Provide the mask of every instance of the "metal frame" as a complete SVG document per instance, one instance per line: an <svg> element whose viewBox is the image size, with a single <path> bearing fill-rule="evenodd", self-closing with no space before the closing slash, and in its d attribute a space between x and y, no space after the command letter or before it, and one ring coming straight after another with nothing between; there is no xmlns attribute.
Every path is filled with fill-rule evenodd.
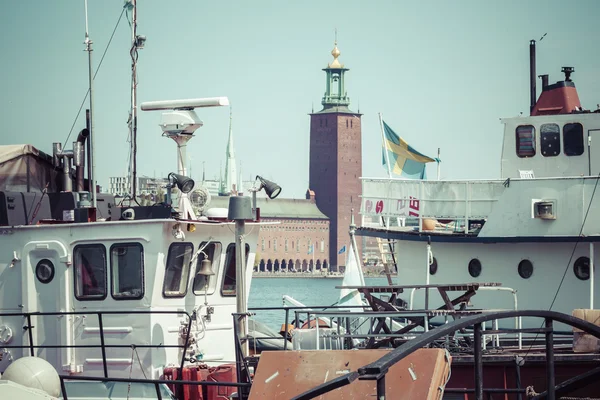
<svg viewBox="0 0 600 400"><path fill-rule="evenodd" d="M377 380L377 399L386 400L385 385L385 377L390 367L414 352L436 340L470 326L474 326L474 340L475 344L474 353L474 392L476 400L483 400L483 393L500 392L483 388L482 349L482 324L488 321L519 317L536 317L545 319L543 325L537 331L545 334L547 390L536 398L542 399L556 400L557 396L565 393L579 384L586 383L600 375L600 367L556 385L554 371L554 333L553 322L560 322L579 329L595 337L600 339L600 327L575 317L557 312L542 310L521 310L517 311L501 311L484 313L455 320L436 329L427 332L405 343L374 362L359 368L356 372L352 372L343 376L346 380L338 379L330 384L326 383L303 393L295 398L300 399L311 399L352 382L350 374L358 373L358 380ZM522 389L509 390L505 389L498 389L505 393L523 393Z"/></svg>

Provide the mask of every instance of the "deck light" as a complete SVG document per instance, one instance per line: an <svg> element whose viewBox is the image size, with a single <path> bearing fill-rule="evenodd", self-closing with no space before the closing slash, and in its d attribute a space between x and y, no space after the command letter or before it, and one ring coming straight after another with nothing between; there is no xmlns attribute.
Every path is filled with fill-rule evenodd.
<svg viewBox="0 0 600 400"><path fill-rule="evenodd" d="M256 176L256 180L257 179L260 181L261 185L258 189L257 191L259 191L263 188L264 188L267 195L270 199L274 199L280 194L281 190L282 190L280 186L273 182L265 179L260 176Z"/></svg>
<svg viewBox="0 0 600 400"><path fill-rule="evenodd" d="M179 190L183 193L188 193L194 188L195 182L190 178L183 175L178 174L174 173L170 173L168 176L169 182L177 186Z"/></svg>

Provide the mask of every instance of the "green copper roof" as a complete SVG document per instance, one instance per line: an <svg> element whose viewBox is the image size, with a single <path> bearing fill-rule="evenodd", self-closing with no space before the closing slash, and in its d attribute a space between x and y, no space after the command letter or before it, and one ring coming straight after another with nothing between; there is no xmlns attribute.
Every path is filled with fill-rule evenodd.
<svg viewBox="0 0 600 400"><path fill-rule="evenodd" d="M317 114L338 113L343 113L357 115L362 115L362 114L355 112L351 110L346 106L325 106L323 109L317 112L316 112L312 114Z"/></svg>
<svg viewBox="0 0 600 400"><path fill-rule="evenodd" d="M264 198L257 198L257 207L260 208L260 214L262 218L289 218L328 219L317 207L315 203L305 199L291 199L279 198L272 200ZM229 200L229 196L213 196L208 208L228 208Z"/></svg>

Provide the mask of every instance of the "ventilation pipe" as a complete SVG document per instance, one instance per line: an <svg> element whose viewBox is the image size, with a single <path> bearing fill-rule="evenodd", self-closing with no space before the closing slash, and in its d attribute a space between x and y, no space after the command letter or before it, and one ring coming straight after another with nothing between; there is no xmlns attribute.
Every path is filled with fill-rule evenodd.
<svg viewBox="0 0 600 400"><path fill-rule="evenodd" d="M85 153L86 154L85 148L85 144L87 139L89 135L89 129L83 129L79 134L76 142L74 142L73 153L74 151L74 162L76 169L76 191L81 192L85 191L84 184Z"/></svg>
<svg viewBox="0 0 600 400"><path fill-rule="evenodd" d="M536 41L534 40L530 40L530 113L533 112L537 99L536 92L536 45L535 47Z"/></svg>
<svg viewBox="0 0 600 400"><path fill-rule="evenodd" d="M544 90L548 85L549 79L549 75L547 74L543 74L538 76L542 81L542 93Z"/></svg>

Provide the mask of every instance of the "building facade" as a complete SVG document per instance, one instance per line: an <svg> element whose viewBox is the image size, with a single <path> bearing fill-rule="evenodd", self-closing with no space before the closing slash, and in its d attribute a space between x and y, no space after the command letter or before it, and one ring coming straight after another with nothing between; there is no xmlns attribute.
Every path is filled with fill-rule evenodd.
<svg viewBox="0 0 600 400"><path fill-rule="evenodd" d="M345 74L348 70L338 59L340 52L336 44L332 52L334 60L323 70L326 74L326 88L322 103L323 109L310 115L309 189L315 192L317 207L330 219L329 241L330 245L328 257L334 270L339 266L345 265L346 252L349 248L349 228L352 211L358 214L360 205L362 167L361 114L348 109L350 101L345 89Z"/></svg>
<svg viewBox="0 0 600 400"><path fill-rule="evenodd" d="M256 272L307 272L321 274L328 272L330 264L329 259L330 249L329 240L330 226L329 219L316 206L314 195L309 191L305 199L289 199L279 198L272 200L265 198L257 198L257 204L261 222L266 223L260 229L254 267ZM230 197L220 196L212 198L209 207L226 208Z"/></svg>

